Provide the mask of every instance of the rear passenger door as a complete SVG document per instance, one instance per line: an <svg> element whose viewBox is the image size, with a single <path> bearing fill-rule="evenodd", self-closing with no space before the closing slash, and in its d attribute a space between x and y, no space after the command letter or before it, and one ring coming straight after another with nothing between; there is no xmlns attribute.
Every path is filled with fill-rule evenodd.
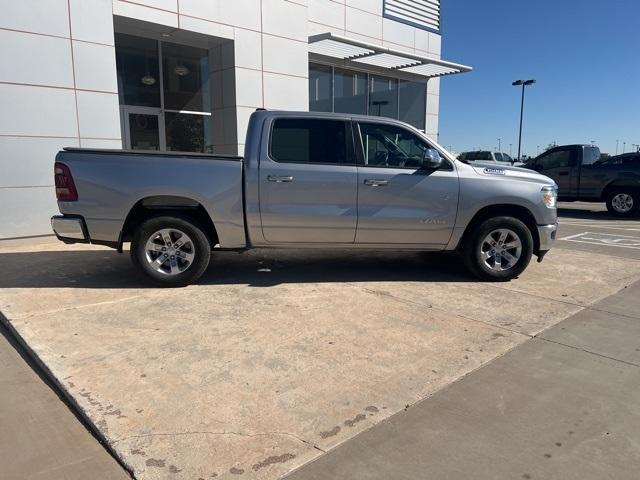
<svg viewBox="0 0 640 480"><path fill-rule="evenodd" d="M266 243L291 244L354 243L357 219L357 171L353 155L351 122L334 119L283 117L274 119L270 131L269 152L260 159L260 212L263 235Z"/></svg>

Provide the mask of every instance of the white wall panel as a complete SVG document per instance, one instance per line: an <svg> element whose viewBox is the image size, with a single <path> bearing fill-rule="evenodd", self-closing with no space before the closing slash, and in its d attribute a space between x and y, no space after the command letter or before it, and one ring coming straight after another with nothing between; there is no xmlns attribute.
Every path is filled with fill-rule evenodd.
<svg viewBox="0 0 640 480"><path fill-rule="evenodd" d="M74 39L114 45L113 27L112 8L111 0L69 0L71 25L71 34Z"/></svg>
<svg viewBox="0 0 640 480"><path fill-rule="evenodd" d="M0 30L0 82L10 82L73 88L73 79L71 45L68 39L35 34L4 30Z"/></svg>
<svg viewBox="0 0 640 480"><path fill-rule="evenodd" d="M83 89L104 91L117 93L117 78L115 54L115 47L77 41L73 41L74 65L75 70L76 88Z"/></svg>
<svg viewBox="0 0 640 480"><path fill-rule="evenodd" d="M78 117L81 137L98 138L117 139L121 138L120 114L118 98L117 94L80 91L77 91L78 113Z"/></svg>
<svg viewBox="0 0 640 480"><path fill-rule="evenodd" d="M0 84L0 135L33 136L76 137L78 133L77 129L74 91L68 89L50 88L20 85Z"/></svg>
<svg viewBox="0 0 640 480"><path fill-rule="evenodd" d="M54 187L38 187L36 188L0 188L0 203L3 207L0 217L0 239L53 234L50 223L50 217L58 213Z"/></svg>
<svg viewBox="0 0 640 480"><path fill-rule="evenodd" d="M68 0L3 0L0 6L0 28L4 28L45 34L69 37L68 4Z"/></svg>
<svg viewBox="0 0 640 480"><path fill-rule="evenodd" d="M53 185L53 164L56 153L64 147L75 147L79 146L77 139L61 138L19 137L0 137L0 187L43 186Z"/></svg>

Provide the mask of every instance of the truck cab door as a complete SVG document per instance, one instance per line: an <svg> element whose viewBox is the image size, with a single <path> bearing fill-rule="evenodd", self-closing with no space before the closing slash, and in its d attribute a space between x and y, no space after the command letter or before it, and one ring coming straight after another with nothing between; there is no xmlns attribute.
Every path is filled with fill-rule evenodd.
<svg viewBox="0 0 640 480"><path fill-rule="evenodd" d="M360 158L358 170L358 224L355 243L362 244L417 245L436 248L448 244L456 220L459 190L458 175L453 165L444 158L444 168L436 170L428 170L421 168L425 150L432 148L427 141L412 131L399 126L371 121L358 123L355 131L356 151Z"/></svg>
<svg viewBox="0 0 640 480"><path fill-rule="evenodd" d="M559 196L564 197L573 197L577 195L577 183L579 172L579 164L578 151L572 148L556 148L548 151L537 158L534 165L535 170L555 181L559 188Z"/></svg>
<svg viewBox="0 0 640 480"><path fill-rule="evenodd" d="M357 171L353 157L353 143L350 122L343 120L312 118L298 118L287 116L273 120L268 151L261 153L259 171L259 198L262 232L266 244L299 244L354 243L357 218Z"/></svg>

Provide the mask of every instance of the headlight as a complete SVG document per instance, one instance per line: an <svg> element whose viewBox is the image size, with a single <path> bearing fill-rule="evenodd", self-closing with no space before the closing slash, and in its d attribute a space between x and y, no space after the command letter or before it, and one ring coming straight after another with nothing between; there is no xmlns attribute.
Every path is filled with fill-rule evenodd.
<svg viewBox="0 0 640 480"><path fill-rule="evenodd" d="M556 208L557 204L557 197L558 195L556 187L543 187L541 191L543 203L549 208Z"/></svg>

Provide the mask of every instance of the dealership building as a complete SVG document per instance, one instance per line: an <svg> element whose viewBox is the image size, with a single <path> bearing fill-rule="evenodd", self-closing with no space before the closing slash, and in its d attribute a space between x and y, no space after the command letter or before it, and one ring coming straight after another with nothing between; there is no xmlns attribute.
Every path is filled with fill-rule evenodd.
<svg viewBox="0 0 640 480"><path fill-rule="evenodd" d="M248 118L257 109L330 111L398 118L436 138L438 131L440 77L467 71L471 68L441 59L440 0L0 0L0 206L0 240L51 234L49 218L57 212L53 182L53 158L64 147L153 150L243 154Z"/></svg>

